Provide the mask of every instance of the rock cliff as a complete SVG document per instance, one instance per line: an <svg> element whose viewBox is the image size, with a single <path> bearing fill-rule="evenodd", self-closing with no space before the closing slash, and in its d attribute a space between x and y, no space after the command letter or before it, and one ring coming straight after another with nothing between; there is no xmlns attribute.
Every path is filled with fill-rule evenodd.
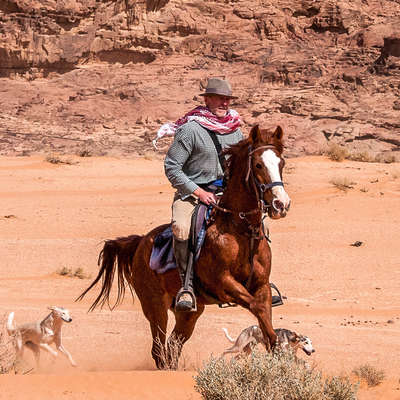
<svg viewBox="0 0 400 400"><path fill-rule="evenodd" d="M230 79L238 98L231 106L241 112L244 132L255 122L265 126L280 124L285 128L287 152L292 156L319 152L331 142L346 145L350 151L399 154L400 134L400 0L301 0L222 0L218 1L200 0L0 0L0 154L28 154L36 152L87 152L93 154L141 154L152 150L151 142L160 124L180 117L201 101L200 94L209 75ZM170 138L161 143L161 152L165 150Z"/></svg>

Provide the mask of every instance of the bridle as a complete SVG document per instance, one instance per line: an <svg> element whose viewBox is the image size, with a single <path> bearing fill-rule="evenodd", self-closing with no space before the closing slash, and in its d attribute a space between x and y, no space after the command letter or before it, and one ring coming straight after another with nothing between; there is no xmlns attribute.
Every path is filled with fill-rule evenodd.
<svg viewBox="0 0 400 400"><path fill-rule="evenodd" d="M283 187L284 185L282 181L277 181L269 183L260 183L257 179L253 171L252 164L253 155L259 150L272 149L276 149L275 145L267 145L256 147L254 150L250 144L248 150L248 155L247 170L245 179L246 185L250 192L252 189L255 193L257 201L257 208L245 212L241 211L238 212L220 207L216 204L212 204L216 209L226 213L237 214L241 220L247 222L249 233L249 255L250 273L245 286L249 291L254 273L254 261L255 241L263 239L270 241L267 235L265 234L262 222L262 215L271 207L277 210L273 200L271 204L266 204L263 198L264 193L274 187L279 186ZM255 214L260 214L260 219L257 225L253 225L251 221L249 221L247 217Z"/></svg>
<svg viewBox="0 0 400 400"><path fill-rule="evenodd" d="M256 196L258 206L254 209L245 212L240 210L239 212L227 209L219 206L215 203L211 204L218 210L226 213L237 214L240 219L247 220L248 216L259 213L263 214L271 207L278 210L276 206L274 205L275 199L273 200L271 204L267 204L263 199L263 195L266 191L271 189L277 186L284 186L283 181L277 181L269 183L260 183L257 179L253 171L252 164L252 158L254 153L260 150L271 149L276 149L275 145L268 145L260 146L254 149L249 144L248 150L248 154L247 171L245 181L249 191L253 190Z"/></svg>
<svg viewBox="0 0 400 400"><path fill-rule="evenodd" d="M271 189L277 186L284 186L283 181L277 181L266 184L267 183L260 183L255 176L253 171L252 164L252 157L255 152L259 150L271 149L275 149L275 146L269 145L260 146L254 149L249 145L247 172L245 181L249 189L250 188L249 179L251 179L251 184L256 194L257 200L258 205L259 203L259 208L262 213L265 213L270 206L277 210L274 204L274 199L271 205L266 204L263 199L263 195L266 191Z"/></svg>

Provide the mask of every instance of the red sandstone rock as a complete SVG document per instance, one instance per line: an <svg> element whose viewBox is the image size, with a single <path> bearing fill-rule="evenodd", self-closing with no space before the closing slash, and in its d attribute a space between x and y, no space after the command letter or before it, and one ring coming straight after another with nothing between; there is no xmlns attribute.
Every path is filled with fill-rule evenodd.
<svg viewBox="0 0 400 400"><path fill-rule="evenodd" d="M344 144L352 151L391 152L399 150L400 44L400 3L391 1L297 1L255 2L240 0L219 2L195 0L189 3L170 0L149 0L141 2L134 0L49 0L45 2L21 0L0 0L0 128L1 154L26 154L30 152L77 152L87 150L94 154L128 154L152 151L151 140L160 124L177 118L201 101L199 94L208 76L223 76L231 80L238 98L233 105L242 115L245 133L253 123L282 124L286 128L288 154L316 153L332 142ZM161 149L165 149L170 139L166 139Z"/></svg>

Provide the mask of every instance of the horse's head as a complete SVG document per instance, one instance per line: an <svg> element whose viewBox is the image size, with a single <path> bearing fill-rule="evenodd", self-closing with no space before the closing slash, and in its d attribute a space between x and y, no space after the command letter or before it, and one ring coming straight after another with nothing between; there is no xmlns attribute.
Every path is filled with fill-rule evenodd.
<svg viewBox="0 0 400 400"><path fill-rule="evenodd" d="M249 137L249 158L247 178L257 192L259 197L265 204L269 205L268 210L268 214L270 218L277 219L285 216L290 206L290 199L284 188L282 180L282 172L285 162L282 156L283 148L282 140L283 136L283 130L279 125L274 131L267 129L260 129L257 124L251 130Z"/></svg>

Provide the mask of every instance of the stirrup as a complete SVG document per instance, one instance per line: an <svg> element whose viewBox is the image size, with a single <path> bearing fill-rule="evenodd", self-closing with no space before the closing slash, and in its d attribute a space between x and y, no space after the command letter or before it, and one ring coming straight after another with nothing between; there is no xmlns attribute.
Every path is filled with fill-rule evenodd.
<svg viewBox="0 0 400 400"><path fill-rule="evenodd" d="M283 301L281 294L279 290L276 286L275 284L271 283L270 284L271 289L274 289L277 293L277 295L273 295L272 298L272 302L271 307L274 307L279 306L284 304Z"/></svg>
<svg viewBox="0 0 400 400"><path fill-rule="evenodd" d="M197 306L196 297L192 289L183 289L183 288L177 293L175 301L175 311L180 312L196 312L197 310ZM181 299L181 297L186 294L191 297L191 301Z"/></svg>

